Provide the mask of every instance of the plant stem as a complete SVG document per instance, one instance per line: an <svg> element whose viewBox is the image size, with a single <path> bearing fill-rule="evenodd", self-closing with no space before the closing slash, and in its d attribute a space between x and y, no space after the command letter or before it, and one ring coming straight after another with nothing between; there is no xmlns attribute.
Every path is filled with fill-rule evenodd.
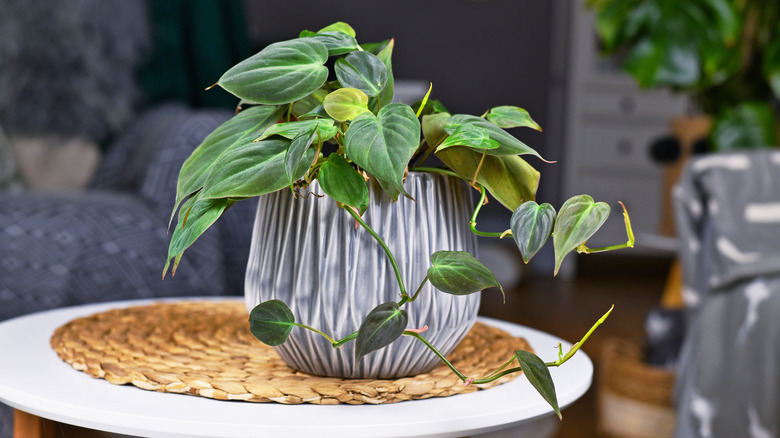
<svg viewBox="0 0 780 438"><path fill-rule="evenodd" d="M331 337L319 330L313 328L303 324L295 323L292 325L299 327L306 329L307 329L320 335L327 339L330 343L335 345L338 342L334 340Z"/></svg>
<svg viewBox="0 0 780 438"><path fill-rule="evenodd" d="M339 340L333 343L333 347L335 348L339 348L345 344L353 340L357 337L358 332L354 332L346 337Z"/></svg>
<svg viewBox="0 0 780 438"><path fill-rule="evenodd" d="M583 337L580 341L572 345L567 353L563 357L558 359L557 361L545 363L546 366L551 367L557 367L561 365L570 359L581 347L589 337L596 329L599 326L605 321L610 314L614 308L613 304L610 309L597 321Z"/></svg>
<svg viewBox="0 0 780 438"><path fill-rule="evenodd" d="M412 302L416 300L417 297L428 280L428 276L426 274L426 276L422 282L421 283L417 290L414 294L409 300L408 298L408 302Z"/></svg>
<svg viewBox="0 0 780 438"><path fill-rule="evenodd" d="M477 168L473 177L471 183L472 186L476 186L476 182L479 172L480 171L486 156L487 149L485 149L479 162Z"/></svg>
<svg viewBox="0 0 780 438"><path fill-rule="evenodd" d="M508 369L496 374L496 373L492 374L487 377L479 379L475 379L472 383L477 384L482 384L491 382L500 378L506 375L522 371L522 367L513 367L515 368Z"/></svg>
<svg viewBox="0 0 780 438"><path fill-rule="evenodd" d="M415 338L419 340L429 348L432 352L438 356L443 363L447 366L464 382L465 382L469 379L464 375L451 363L431 344L426 339L416 332L407 330L403 332L403 335L410 336Z"/></svg>
<svg viewBox="0 0 780 438"><path fill-rule="evenodd" d="M577 247L577 253L588 254L610 251L625 248L633 248L635 243L635 239L630 220L627 210L624 204L620 202L623 209L623 213L628 241L623 244L614 245L606 247L593 249L587 247L584 243Z"/></svg>
<svg viewBox="0 0 780 438"><path fill-rule="evenodd" d="M345 208L354 219L375 238L385 252L394 270L401 293L402 301L404 298L408 299L409 297L404 285L404 283L399 269L395 259L390 250L382 239L369 225L364 222L358 213L349 208Z"/></svg>
<svg viewBox="0 0 780 438"><path fill-rule="evenodd" d="M478 214L481 209L482 205L486 203L486 190L483 185L478 185L477 188L480 192L480 198L474 211L471 220L469 224L471 231L475 234L479 236L488 237L496 237L503 238L504 236L511 235L511 231L506 231L502 233L492 232L486 232L480 231L476 229L476 219Z"/></svg>

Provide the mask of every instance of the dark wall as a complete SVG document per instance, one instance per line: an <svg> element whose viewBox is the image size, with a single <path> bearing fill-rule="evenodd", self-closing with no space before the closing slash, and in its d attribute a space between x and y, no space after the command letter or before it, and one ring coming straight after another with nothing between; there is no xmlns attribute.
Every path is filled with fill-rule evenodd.
<svg viewBox="0 0 780 438"><path fill-rule="evenodd" d="M433 98L440 99L450 111L479 115L494 105L516 105L527 109L538 123L546 127L548 104L552 10L551 2L534 0L398 0L383 2L368 0L283 0L279 1L247 0L245 4L250 37L258 50L269 43L296 37L301 29L317 30L335 21L345 21L355 28L359 42L373 42L395 37L393 64L396 77L429 81L433 83ZM546 156L545 134L525 129L513 133ZM548 165L530 157L529 162L537 168Z"/></svg>

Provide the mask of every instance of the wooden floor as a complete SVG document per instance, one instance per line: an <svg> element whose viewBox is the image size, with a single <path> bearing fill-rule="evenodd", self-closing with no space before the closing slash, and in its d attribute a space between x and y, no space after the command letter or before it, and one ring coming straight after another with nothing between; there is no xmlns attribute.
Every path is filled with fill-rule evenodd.
<svg viewBox="0 0 780 438"><path fill-rule="evenodd" d="M597 369L593 385L586 395L563 411L563 420L556 438L580 438L601 437L596 430L597 417L595 391L598 380L598 360L603 340L610 336L629 337L642 337L644 321L647 312L659 303L671 262L671 258L636 256L591 255L578 257L578 274L570 280L536 276L527 271L516 288L507 291L506 303L502 304L501 293L484 293L480 314L530 326L553 334L571 342L577 341L604 312L614 303L615 309L606 322L591 337L583 348L595 363Z"/></svg>

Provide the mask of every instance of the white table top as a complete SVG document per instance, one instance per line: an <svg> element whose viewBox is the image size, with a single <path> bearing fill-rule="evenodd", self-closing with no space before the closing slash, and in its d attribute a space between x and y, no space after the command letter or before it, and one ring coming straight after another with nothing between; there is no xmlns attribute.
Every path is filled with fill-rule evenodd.
<svg viewBox="0 0 780 438"><path fill-rule="evenodd" d="M487 390L453 396L383 405L284 405L273 403L225 402L201 397L148 391L131 386L117 386L75 370L60 360L48 344L55 329L73 319L114 308L150 303L147 301L125 301L52 310L0 322L0 401L21 410L56 421L109 432L152 437L246 437L267 436L372 437L455 437L484 433L548 416L553 411L523 377ZM578 399L591 385L593 365L585 353L581 351L561 367L551 369L561 408ZM492 319L479 319L485 323L498 327L516 336L524 336L544 361L556 359L558 338L529 328ZM570 345L564 342L564 350Z"/></svg>

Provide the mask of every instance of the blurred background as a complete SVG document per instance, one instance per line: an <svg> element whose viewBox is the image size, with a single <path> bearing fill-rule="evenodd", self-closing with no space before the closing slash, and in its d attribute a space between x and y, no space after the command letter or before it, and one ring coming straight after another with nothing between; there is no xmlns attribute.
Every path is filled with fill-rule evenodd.
<svg viewBox="0 0 780 438"><path fill-rule="evenodd" d="M494 105L516 105L527 109L545 131L519 130L511 132L555 164L528 159L542 174L537 200L559 206L572 195L586 193L613 206L611 218L588 243L592 247L620 244L627 240L618 200L627 206L637 238L636 248L603 255L571 256L554 280L552 251L545 251L525 267L512 241L480 241L480 258L497 273L508 294L505 305L496 294L484 293L481 314L532 326L574 342L614 303L616 311L584 348L598 368L594 383L587 395L564 411L564 421L551 433L556 437L671 436L675 420L671 396L677 353L683 337L681 278L671 192L685 161L708 131L673 127L673 120L701 112L680 87L641 88L621 67L626 51L607 56L596 26L595 11L578 0L396 0L392 2L357 0L322 1L208 0L74 0L44 1L0 0L0 320L42 309L80 303L137 297L240 294L254 211L250 201L198 242L182 263L183 274L165 282L158 281L167 248L166 223L170 214L178 168L193 146L235 109L236 99L217 87L205 92L231 66L273 42L297 37L302 29L316 30L336 21L351 23L362 43L395 38L393 64L398 98L412 104L433 84L432 96L454 113L481 114ZM502 232L511 214L493 201L482 212L480 228ZM619 375L620 366L634 373L618 382L606 378L604 367ZM1 417L0 437L11 436L7 417ZM633 400L632 411L620 411L619 400ZM641 383L660 390L651 397Z"/></svg>

